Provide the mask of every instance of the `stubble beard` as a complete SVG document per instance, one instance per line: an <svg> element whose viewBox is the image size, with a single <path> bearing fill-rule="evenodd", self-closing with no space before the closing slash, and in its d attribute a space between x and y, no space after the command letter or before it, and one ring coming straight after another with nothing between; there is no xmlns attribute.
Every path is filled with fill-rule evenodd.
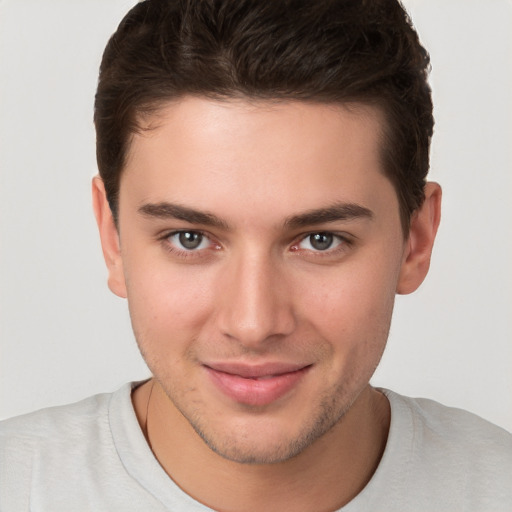
<svg viewBox="0 0 512 512"><path fill-rule="evenodd" d="M211 427L203 414L204 404L187 396L187 391L193 394L194 388L181 393L172 387L172 382L177 378L166 371L159 371L159 361L152 359L144 349L145 344L140 342L141 338L136 334L136 340L142 355L151 371L170 403L203 441L210 450L225 459L242 464L260 465L281 463L298 456L341 422L361 393L368 385L369 381L380 361L385 347L390 323L384 326L377 339L383 339L384 343L376 345L381 348L374 356L374 365L370 368L351 368L349 375L345 375L343 382L337 382L323 392L323 397L316 399L317 404L306 419L298 418L305 423L297 434L291 439L288 433L281 433L281 438L270 442L258 439L259 431L256 411L247 410L248 414L254 413L254 427L242 434L233 426L233 432L228 431L229 426L224 425L217 429ZM187 355L194 361L192 354Z"/></svg>
<svg viewBox="0 0 512 512"><path fill-rule="evenodd" d="M324 398L320 401L315 411L312 411L308 422L304 424L300 432L291 439L283 435L281 440L277 442L258 442L259 433L257 423L254 427L254 432L241 436L239 431L230 432L226 428L220 433L209 427L197 407L191 411L184 411L173 397L166 387L162 386L168 398L206 445L215 453L223 458L240 464L259 465L278 464L289 460L299 455L330 431L341 421L359 395L348 397L344 389L340 385L330 393L326 393Z"/></svg>

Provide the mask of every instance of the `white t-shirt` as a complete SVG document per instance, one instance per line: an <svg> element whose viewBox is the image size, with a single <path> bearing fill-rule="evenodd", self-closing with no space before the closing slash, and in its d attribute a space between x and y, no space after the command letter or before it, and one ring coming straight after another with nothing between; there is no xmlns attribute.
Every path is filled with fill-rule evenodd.
<svg viewBox="0 0 512 512"><path fill-rule="evenodd" d="M106 511L139 512L143 511L204 512L210 510L182 491L163 470L153 455L138 424L131 401L132 384L127 384L115 393L97 395L71 405L46 409L0 423L0 512L34 512ZM407 398L383 389L391 404L391 426L385 452L373 477L361 493L343 508L343 512L369 511L384 512L454 512L458 511L505 512L512 510L512 435L468 412L443 406L430 400Z"/></svg>

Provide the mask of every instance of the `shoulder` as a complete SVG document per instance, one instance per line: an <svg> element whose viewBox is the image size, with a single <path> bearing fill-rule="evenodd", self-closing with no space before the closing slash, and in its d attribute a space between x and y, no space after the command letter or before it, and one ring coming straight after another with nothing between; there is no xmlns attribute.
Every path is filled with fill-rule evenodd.
<svg viewBox="0 0 512 512"><path fill-rule="evenodd" d="M425 489L429 487L442 489L450 493L454 503L471 505L467 510L493 510L512 499L512 435L503 429L465 410L445 406L432 400L421 398L408 398L392 392L384 391L391 403L392 422L395 426L395 432L390 432L391 441L396 448L398 443L406 444L410 483L414 487L415 483L421 482L419 486ZM393 422L393 414L397 416Z"/></svg>
<svg viewBox="0 0 512 512"><path fill-rule="evenodd" d="M120 495L114 491L109 493L107 488L112 481L115 488L125 488L130 478L125 473L122 463L119 459L111 427L113 403L117 401L117 409L128 411L131 405L130 396L131 385L127 384L116 392L96 395L72 404L44 409L0 422L0 510L28 510L33 499L45 510L70 510L67 505L64 509L62 503L89 502L93 510L112 510L108 500L129 505L139 488Z"/></svg>
<svg viewBox="0 0 512 512"><path fill-rule="evenodd" d="M2 443L14 438L37 439L48 441L58 438L62 440L69 436L74 436L85 429L90 428L105 420L111 394L102 394L93 396L72 404L47 408L5 420L0 422L0 439Z"/></svg>
<svg viewBox="0 0 512 512"><path fill-rule="evenodd" d="M380 389L388 398L391 408L391 419L388 437L382 458L374 474L365 489L343 509L347 511L374 510L381 512L394 512L398 510L413 510L417 512L450 512L454 511L477 512L502 512L509 509L512 502L512 435L502 429L467 411L442 405L432 400L406 397L385 389Z"/></svg>
<svg viewBox="0 0 512 512"><path fill-rule="evenodd" d="M93 444L108 442L108 408L111 394L102 394L93 396L72 404L47 408L0 422L0 474L15 471L28 478L34 467L38 467L43 460L46 467L55 467L71 460L82 461L87 457L87 449Z"/></svg>
<svg viewBox="0 0 512 512"><path fill-rule="evenodd" d="M433 400L422 398L410 398L394 394L410 411L416 432L438 442L442 442L456 449L462 449L467 452L467 456L482 454L488 455L494 453L512 456L512 434L473 413L458 408L445 406Z"/></svg>

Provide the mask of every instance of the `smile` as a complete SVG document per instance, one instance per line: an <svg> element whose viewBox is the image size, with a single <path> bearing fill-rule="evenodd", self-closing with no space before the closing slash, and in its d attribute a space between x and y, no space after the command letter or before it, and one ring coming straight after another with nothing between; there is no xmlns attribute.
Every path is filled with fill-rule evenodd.
<svg viewBox="0 0 512 512"><path fill-rule="evenodd" d="M279 363L272 363L255 366L233 363L215 363L204 367L216 388L224 395L238 403L253 406L264 406L272 403L291 392L300 382L313 365L294 365Z"/></svg>

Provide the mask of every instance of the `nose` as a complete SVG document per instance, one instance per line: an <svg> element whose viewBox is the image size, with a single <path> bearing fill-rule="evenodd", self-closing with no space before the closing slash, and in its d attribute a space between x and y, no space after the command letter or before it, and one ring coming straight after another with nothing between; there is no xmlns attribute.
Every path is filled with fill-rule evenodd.
<svg viewBox="0 0 512 512"><path fill-rule="evenodd" d="M253 250L252 254L246 254L236 258L226 267L218 307L218 325L223 335L235 340L245 348L252 351L264 350L267 344L292 333L296 322L290 297L290 291L280 265L272 260L271 256L263 254L256 254Z"/></svg>

